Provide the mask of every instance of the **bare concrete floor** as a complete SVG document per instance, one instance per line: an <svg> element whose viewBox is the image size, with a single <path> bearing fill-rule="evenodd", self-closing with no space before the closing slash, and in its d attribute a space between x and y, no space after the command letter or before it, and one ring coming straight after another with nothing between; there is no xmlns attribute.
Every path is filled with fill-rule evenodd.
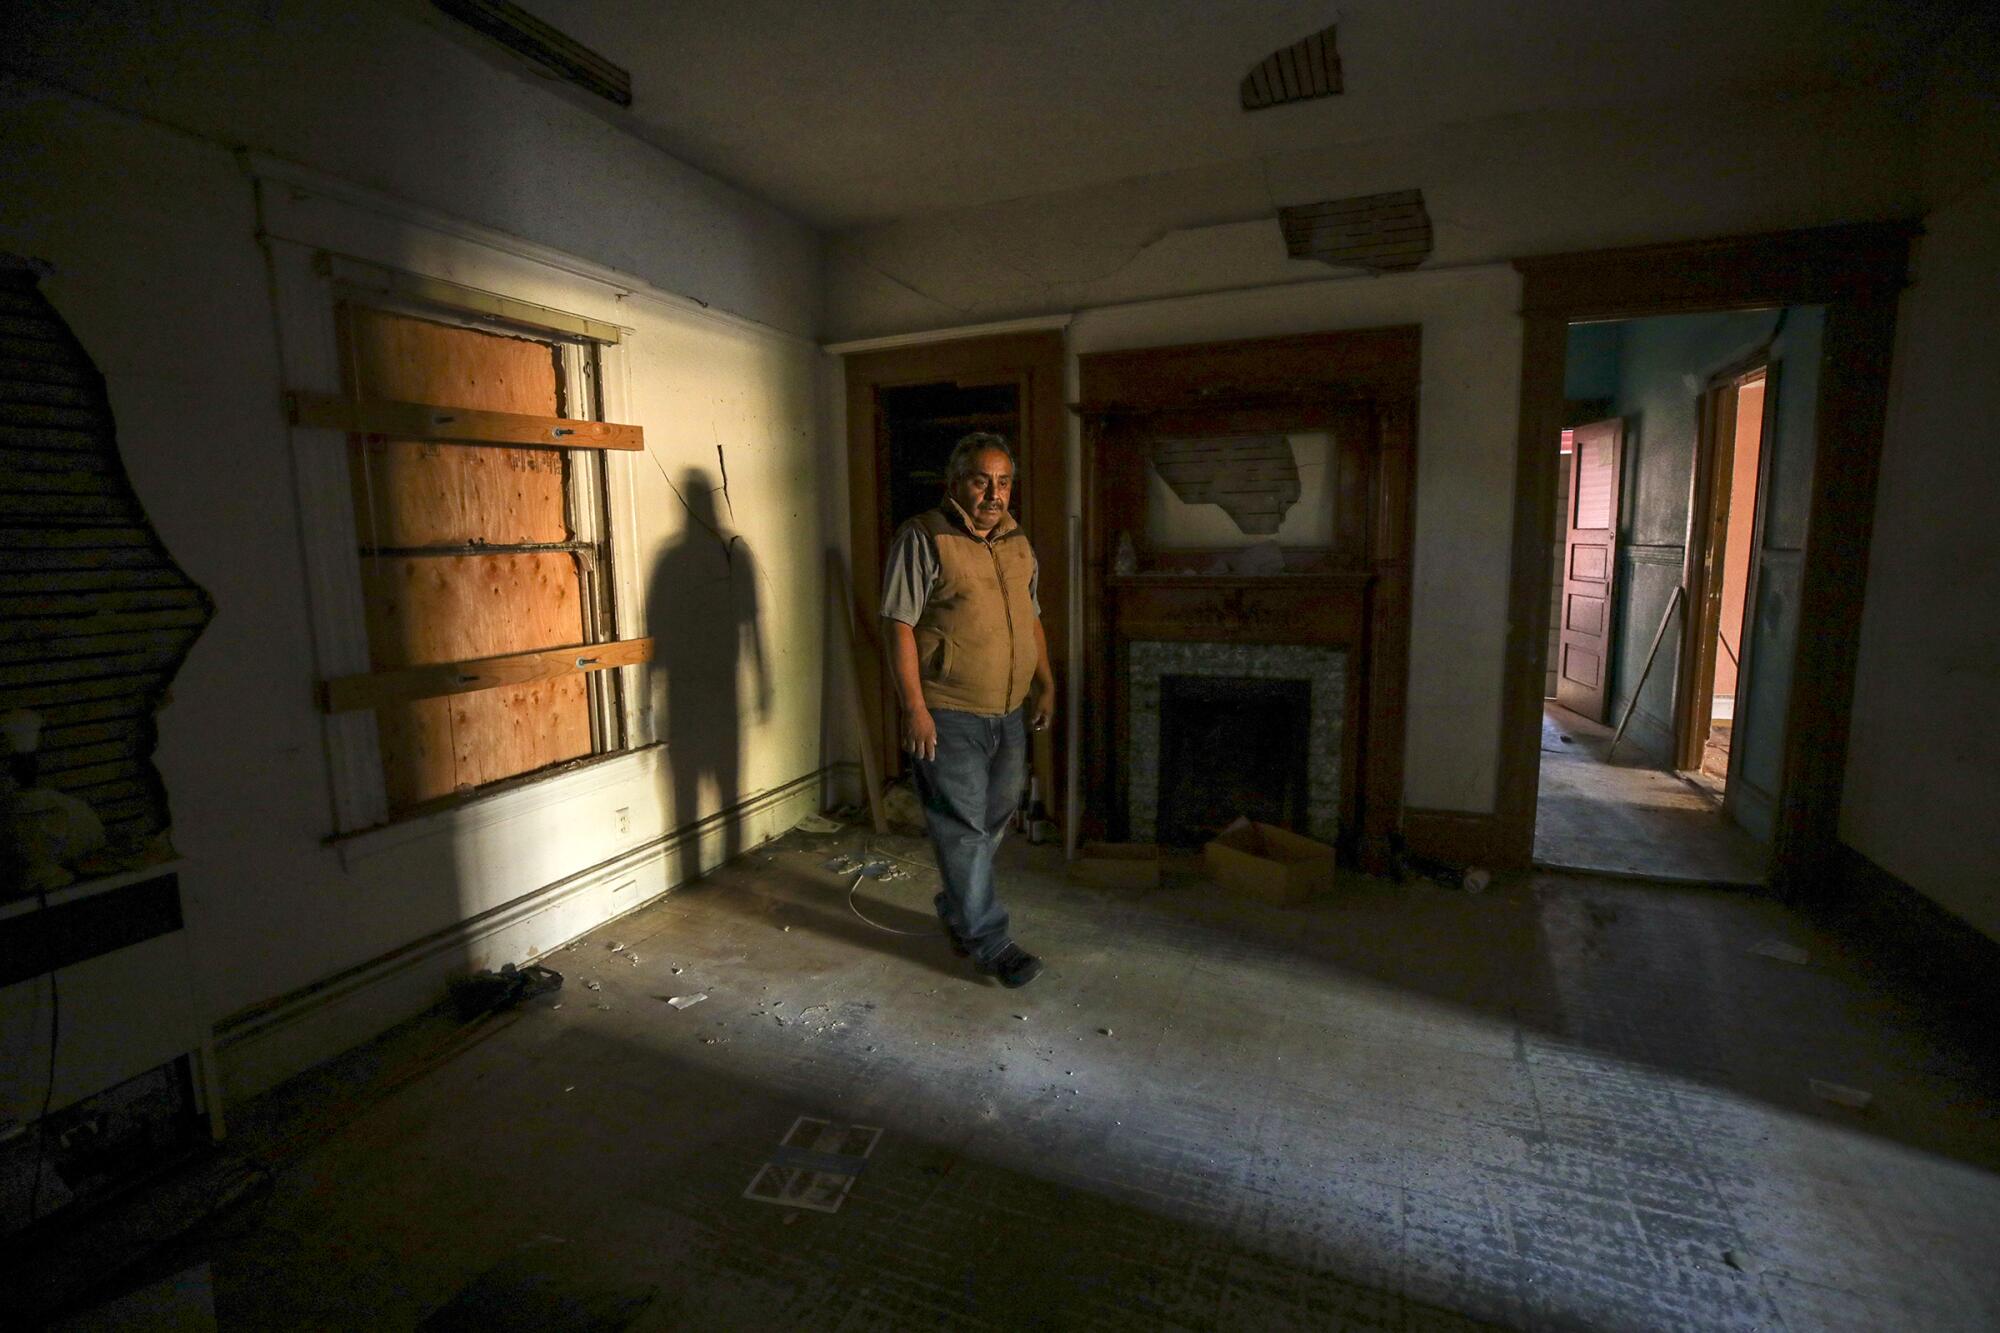
<svg viewBox="0 0 2000 1333"><path fill-rule="evenodd" d="M1764 848L1720 812L1719 795L1652 766L1629 743L1609 758L1612 730L1548 701L1545 706L1534 854L1538 866L1704 884L1754 886L1765 882L1768 856Z"/></svg>
<svg viewBox="0 0 2000 1333"><path fill-rule="evenodd" d="M2000 1143L1994 1067L1943 1012L1868 976L1869 959L1762 898L1571 877L1504 878L1483 897L1355 879L1315 906L1284 911L1222 898L1186 860L1157 893L1110 893L1068 885L1045 850L1009 845L1005 877L1020 937L1050 960L1041 980L1015 993L971 976L931 932L926 878L868 887L862 906L905 938L863 924L822 862L859 838L793 836L552 956L570 982L559 995L465 1030L438 1018L415 1023L239 1112L238 1143L281 1164L270 1200L190 1245L175 1263L211 1262L222 1328L837 1328L1091 1326L1206 1328L1977 1329L2000 1323ZM837 1214L794 1211L740 1197L799 1114L882 1127L880 1145ZM1820 1100L1812 1078L1872 1092L1864 1110ZM1802 965L1753 952L1772 940L1809 951Z"/></svg>

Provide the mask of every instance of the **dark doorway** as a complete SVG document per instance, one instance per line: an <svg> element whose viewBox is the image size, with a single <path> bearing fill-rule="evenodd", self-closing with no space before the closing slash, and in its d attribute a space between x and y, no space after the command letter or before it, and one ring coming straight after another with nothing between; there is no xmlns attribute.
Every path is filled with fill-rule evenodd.
<svg viewBox="0 0 2000 1333"><path fill-rule="evenodd" d="M1161 677L1161 758L1157 824L1159 842L1175 846L1200 846L1239 816L1301 832L1305 832L1307 777L1307 725L1310 714L1310 681L1201 676Z"/></svg>
<svg viewBox="0 0 2000 1333"><path fill-rule="evenodd" d="M862 641L856 668L881 771L893 778L904 762L896 741L896 703L880 658L875 619L886 548L899 523L940 503L949 451L961 437L977 429L999 434L1014 448L1018 462L1013 511L1035 547L1040 569L1040 603L1059 700L1067 706L1068 556L1062 335L1052 332L1033 332L855 352L846 357L853 594ZM1043 789L1060 809L1065 756L1066 723L1037 735L1032 764Z"/></svg>
<svg viewBox="0 0 2000 1333"><path fill-rule="evenodd" d="M887 458L886 483L888 502L883 529L884 541L904 521L938 505L944 487L946 465L954 445L969 432L981 431L999 435L1018 456L1020 443L1020 386L1012 383L964 386L948 382L881 389L879 396L879 410ZM1018 491L1013 508L1017 521L1021 515Z"/></svg>

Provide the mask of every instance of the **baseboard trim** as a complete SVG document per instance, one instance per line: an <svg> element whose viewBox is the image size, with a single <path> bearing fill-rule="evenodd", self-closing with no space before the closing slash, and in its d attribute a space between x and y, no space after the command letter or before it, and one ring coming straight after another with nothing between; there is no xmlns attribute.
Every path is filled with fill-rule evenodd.
<svg viewBox="0 0 2000 1333"><path fill-rule="evenodd" d="M239 1096L258 1091L369 1038L438 1001L454 974L465 971L468 959L509 946L508 935L551 912L569 909L575 915L539 953L543 955L586 932L649 905L684 882L670 878L685 846L723 840L733 824L741 832L761 832L737 841L746 850L787 830L798 816L817 808L831 768L821 768L747 798L702 819L350 967L228 1015L215 1024L215 1046L232 1094Z"/></svg>
<svg viewBox="0 0 2000 1333"><path fill-rule="evenodd" d="M1502 823L1498 814L1407 808L1403 811L1403 834L1407 847L1416 855L1459 866L1503 867L1507 865Z"/></svg>

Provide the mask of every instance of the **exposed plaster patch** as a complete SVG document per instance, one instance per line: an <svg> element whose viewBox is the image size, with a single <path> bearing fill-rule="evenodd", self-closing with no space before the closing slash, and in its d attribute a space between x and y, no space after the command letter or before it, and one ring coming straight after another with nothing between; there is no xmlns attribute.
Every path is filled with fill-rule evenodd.
<svg viewBox="0 0 2000 1333"><path fill-rule="evenodd" d="M1153 466L1183 503L1212 503L1223 509L1245 535L1271 535L1278 532L1286 513L1302 494L1301 478L1289 440L1282 434L1237 437L1159 440L1153 446L1151 458Z"/></svg>

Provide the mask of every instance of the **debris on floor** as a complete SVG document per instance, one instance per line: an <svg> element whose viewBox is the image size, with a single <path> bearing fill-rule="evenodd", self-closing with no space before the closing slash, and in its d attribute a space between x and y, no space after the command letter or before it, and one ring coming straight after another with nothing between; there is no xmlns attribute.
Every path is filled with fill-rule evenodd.
<svg viewBox="0 0 2000 1333"><path fill-rule="evenodd" d="M562 974L533 963L522 969L509 962L498 971L484 970L453 982L450 988L451 999L459 1018L467 1020L506 1008L522 1000L558 991L565 982Z"/></svg>
<svg viewBox="0 0 2000 1333"><path fill-rule="evenodd" d="M796 831L809 834L822 835L840 833L844 827L841 822L820 814L808 814L793 826Z"/></svg>
<svg viewBox="0 0 2000 1333"><path fill-rule="evenodd" d="M1806 949L1775 939L1762 942L1748 950L1749 954L1757 955L1794 965L1807 965L1811 959Z"/></svg>
<svg viewBox="0 0 2000 1333"><path fill-rule="evenodd" d="M684 1010L709 998L705 992L690 995L669 997L666 1002L672 1007L678 1010Z"/></svg>
<svg viewBox="0 0 2000 1333"><path fill-rule="evenodd" d="M1729 1249L1724 1252L1723 1259L1732 1268L1752 1275L1762 1272L1762 1265L1750 1251L1739 1249Z"/></svg>
<svg viewBox="0 0 2000 1333"><path fill-rule="evenodd" d="M1865 1110L1872 1101L1872 1092L1818 1079L1811 1079L1808 1083L1813 1094L1822 1100L1854 1110Z"/></svg>
<svg viewBox="0 0 2000 1333"><path fill-rule="evenodd" d="M801 1208L830 1214L838 1211L883 1133L879 1127L835 1124L827 1120L800 1116L758 1171L741 1197L793 1209Z"/></svg>
<svg viewBox="0 0 2000 1333"><path fill-rule="evenodd" d="M601 982L591 978L584 983L587 989L594 991L601 991Z"/></svg>
<svg viewBox="0 0 2000 1333"><path fill-rule="evenodd" d="M842 876L858 874L866 878L890 881L910 878L909 872L895 864L891 859L876 856L860 859L846 855L840 855L823 862L823 869Z"/></svg>

